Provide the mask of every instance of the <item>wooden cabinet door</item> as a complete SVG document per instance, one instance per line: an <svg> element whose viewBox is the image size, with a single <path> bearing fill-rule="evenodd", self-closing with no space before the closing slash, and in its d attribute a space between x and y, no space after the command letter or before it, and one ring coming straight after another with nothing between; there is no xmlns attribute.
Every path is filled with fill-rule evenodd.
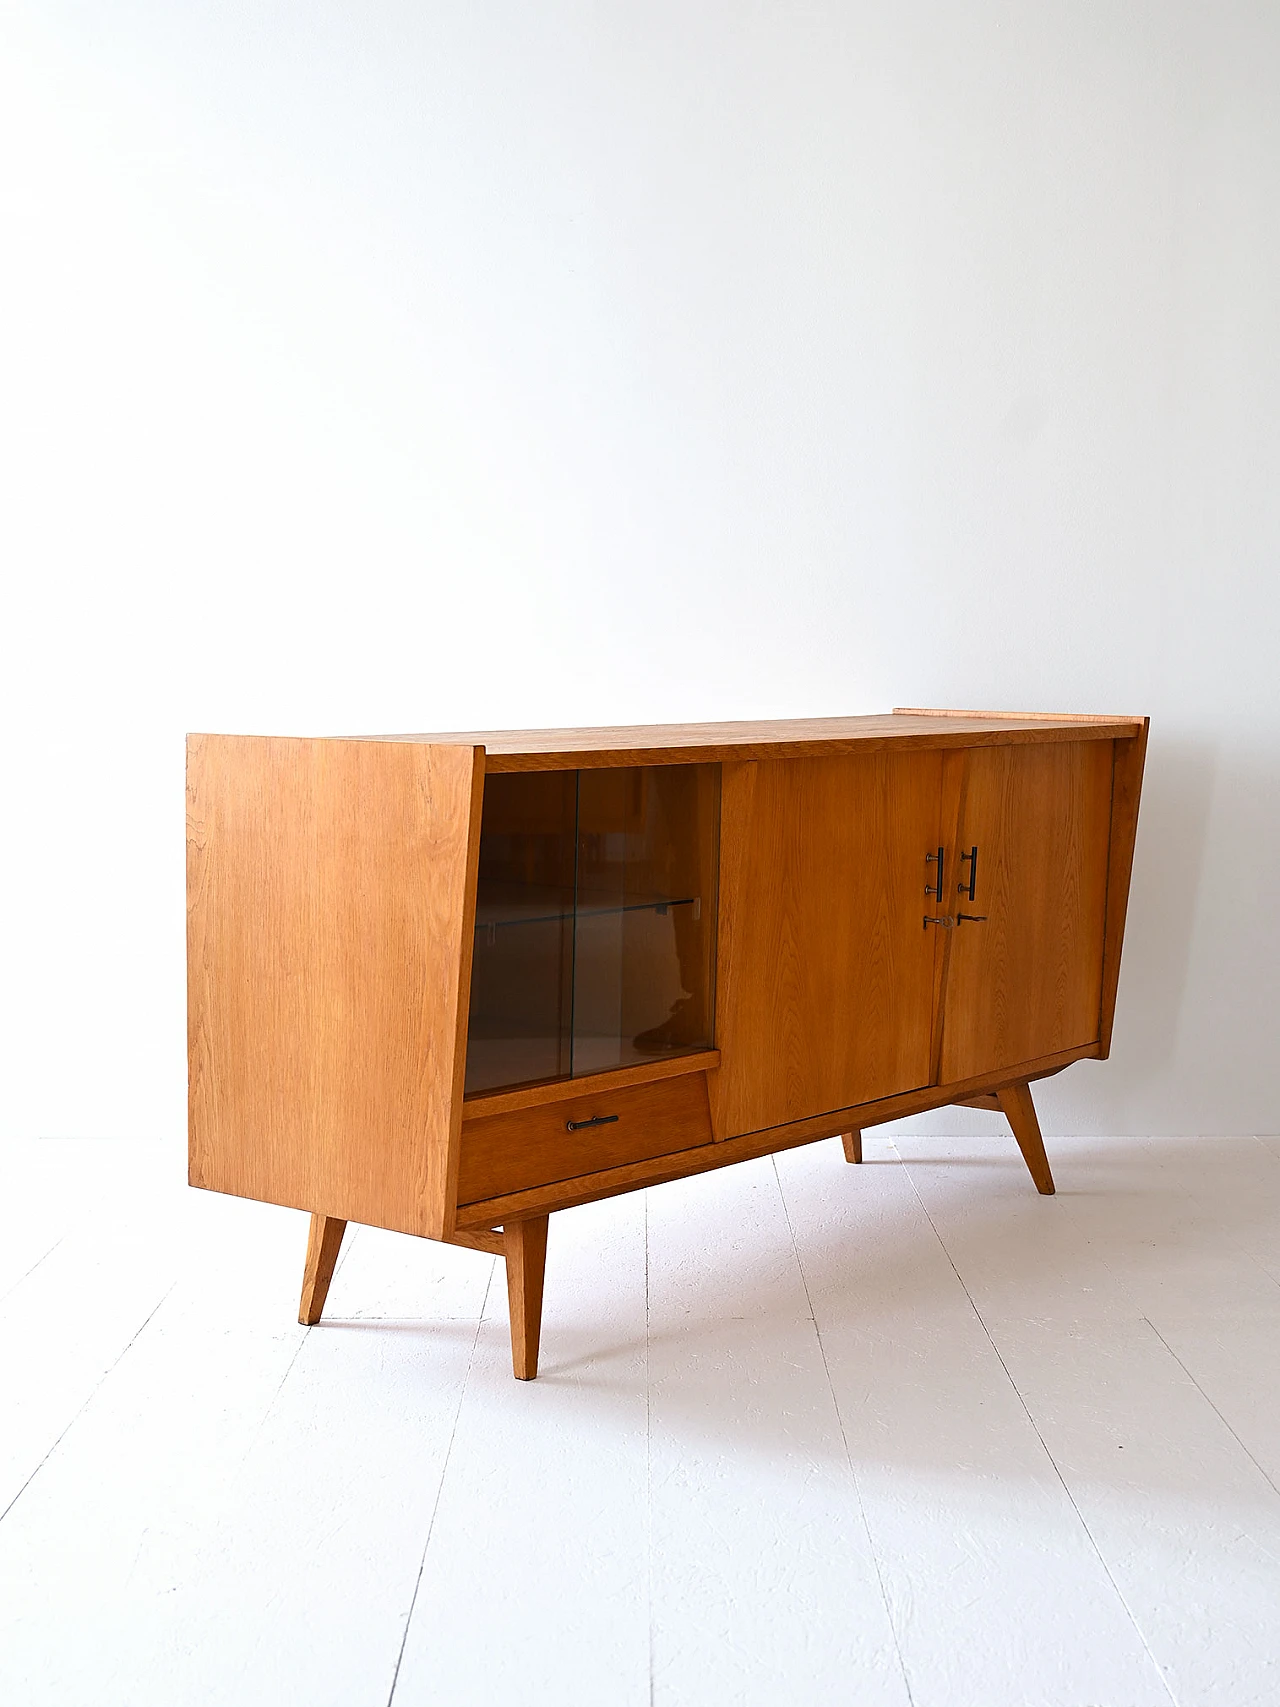
<svg viewBox="0 0 1280 1707"><path fill-rule="evenodd" d="M1112 786L1113 742L1093 741L976 748L968 752L957 848L947 864L948 911L958 920L951 932L945 983L940 1083L951 1083L1089 1043L1098 1039ZM973 899L957 887L960 879L968 889L970 861L959 857L977 846Z"/></svg>
<svg viewBox="0 0 1280 1707"><path fill-rule="evenodd" d="M941 756L936 751L900 754L727 764L723 767L719 946L717 964L716 1040L723 1066L709 1077L716 1138L756 1131L929 1084L936 930L924 928L926 855L940 844Z"/></svg>

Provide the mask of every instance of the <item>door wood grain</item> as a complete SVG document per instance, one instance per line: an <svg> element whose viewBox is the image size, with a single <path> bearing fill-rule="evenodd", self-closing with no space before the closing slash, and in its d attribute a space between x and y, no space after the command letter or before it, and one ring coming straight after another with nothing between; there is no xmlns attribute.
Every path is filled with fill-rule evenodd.
<svg viewBox="0 0 1280 1707"><path fill-rule="evenodd" d="M1099 1038L1114 744L1089 740L1075 744L974 750L968 756L958 844L952 866L949 909L958 921L951 933L945 987L939 1083L947 1084L1093 1042ZM958 856L977 846L975 895L968 897L969 863Z"/></svg>
<svg viewBox="0 0 1280 1707"><path fill-rule="evenodd" d="M940 844L942 754L928 751L724 765L722 780L722 840L716 1039L723 1066L709 1075L715 1136L721 1140L929 1084L936 932L924 927L926 855Z"/></svg>

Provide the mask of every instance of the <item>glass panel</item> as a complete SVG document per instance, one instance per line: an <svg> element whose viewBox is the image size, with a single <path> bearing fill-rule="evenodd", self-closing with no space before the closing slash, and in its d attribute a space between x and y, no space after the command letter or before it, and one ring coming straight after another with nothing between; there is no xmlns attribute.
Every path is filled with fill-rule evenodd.
<svg viewBox="0 0 1280 1707"><path fill-rule="evenodd" d="M576 772L502 773L485 777L465 1087L468 1092L563 1076L571 1072L571 1025Z"/></svg>
<svg viewBox="0 0 1280 1707"><path fill-rule="evenodd" d="M692 765L586 770L579 773L577 911L574 964L572 1070L574 1077L710 1046L712 1033L719 767Z"/></svg>
<svg viewBox="0 0 1280 1707"><path fill-rule="evenodd" d="M485 781L465 1086L467 1093L597 1072L712 1045L720 767L689 765L490 775Z"/></svg>

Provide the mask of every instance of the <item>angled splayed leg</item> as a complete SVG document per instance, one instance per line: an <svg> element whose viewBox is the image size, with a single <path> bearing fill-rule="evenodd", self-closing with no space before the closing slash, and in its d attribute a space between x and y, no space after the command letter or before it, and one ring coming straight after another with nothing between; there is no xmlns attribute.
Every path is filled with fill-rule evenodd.
<svg viewBox="0 0 1280 1707"><path fill-rule="evenodd" d="M1008 1122L1038 1191L1044 1195L1054 1195L1055 1188L1029 1086L1024 1082L999 1089L996 1093L1000 1108Z"/></svg>
<svg viewBox="0 0 1280 1707"><path fill-rule="evenodd" d="M508 1289L511 1343L514 1376L521 1380L533 1380L537 1374L548 1224L548 1217L544 1216L503 1226L503 1243Z"/></svg>
<svg viewBox="0 0 1280 1707"><path fill-rule="evenodd" d="M320 1320L347 1224L345 1220L338 1219L315 1213L311 1218L298 1322L312 1326Z"/></svg>
<svg viewBox="0 0 1280 1707"><path fill-rule="evenodd" d="M862 1135L860 1130L846 1131L840 1135L846 1161L850 1163L859 1163L863 1162Z"/></svg>

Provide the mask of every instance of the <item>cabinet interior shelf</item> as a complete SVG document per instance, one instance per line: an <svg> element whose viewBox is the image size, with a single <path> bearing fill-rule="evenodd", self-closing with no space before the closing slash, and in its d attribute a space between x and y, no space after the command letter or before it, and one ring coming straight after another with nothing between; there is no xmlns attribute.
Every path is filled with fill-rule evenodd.
<svg viewBox="0 0 1280 1707"><path fill-rule="evenodd" d="M613 904L569 903L549 910L545 904L525 902L534 909L528 912L520 911L520 902L492 902L478 907L475 928L477 934L484 932L491 934L506 927L563 922L650 911L664 917L671 908L688 906L693 909L693 919L701 918L701 898L694 896L654 898Z"/></svg>

